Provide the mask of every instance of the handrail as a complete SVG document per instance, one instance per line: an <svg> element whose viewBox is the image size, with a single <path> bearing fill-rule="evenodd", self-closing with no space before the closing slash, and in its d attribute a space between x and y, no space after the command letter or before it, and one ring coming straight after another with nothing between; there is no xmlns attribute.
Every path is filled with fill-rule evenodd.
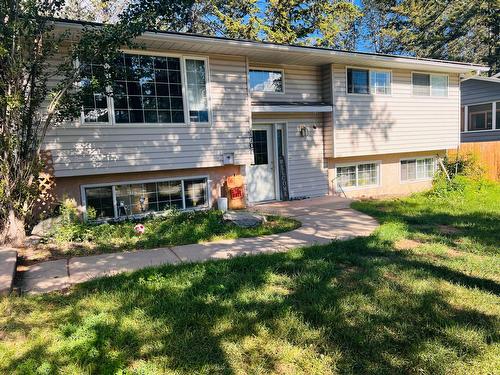
<svg viewBox="0 0 500 375"><path fill-rule="evenodd" d="M341 185L337 182L336 186L338 187L346 199L347 198L348 198L344 190ZM332 183L334 183L338 178L339 177L335 177L332 179Z"/></svg>

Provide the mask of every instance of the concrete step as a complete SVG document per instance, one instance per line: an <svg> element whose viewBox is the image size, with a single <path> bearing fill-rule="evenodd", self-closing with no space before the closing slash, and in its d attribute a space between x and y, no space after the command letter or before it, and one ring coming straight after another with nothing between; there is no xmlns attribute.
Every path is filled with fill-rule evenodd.
<svg viewBox="0 0 500 375"><path fill-rule="evenodd" d="M8 295L12 290L16 271L17 257L17 251L13 249L9 248L0 248L0 296Z"/></svg>

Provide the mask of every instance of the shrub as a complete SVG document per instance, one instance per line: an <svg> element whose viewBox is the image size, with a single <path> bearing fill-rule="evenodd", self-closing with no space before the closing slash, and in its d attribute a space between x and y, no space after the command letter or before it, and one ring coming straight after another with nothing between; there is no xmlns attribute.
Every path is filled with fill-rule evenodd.
<svg viewBox="0 0 500 375"><path fill-rule="evenodd" d="M480 164L478 159L476 155L470 153L468 154L458 154L451 156L447 155L443 158L442 162L450 177L457 175L469 177L471 179L478 181L484 179L485 174L485 170Z"/></svg>
<svg viewBox="0 0 500 375"><path fill-rule="evenodd" d="M60 207L60 212L62 220L63 221L61 221L63 225L80 222L78 209L77 208L77 204L75 200L74 199L64 198L62 203Z"/></svg>
<svg viewBox="0 0 500 375"><path fill-rule="evenodd" d="M449 196L451 194L463 194L467 189L479 190L485 185L485 171L479 163L477 157L472 154L457 154L453 156L446 155L443 159L442 162L447 174L443 171L441 166L434 179L433 188L429 194L439 197Z"/></svg>

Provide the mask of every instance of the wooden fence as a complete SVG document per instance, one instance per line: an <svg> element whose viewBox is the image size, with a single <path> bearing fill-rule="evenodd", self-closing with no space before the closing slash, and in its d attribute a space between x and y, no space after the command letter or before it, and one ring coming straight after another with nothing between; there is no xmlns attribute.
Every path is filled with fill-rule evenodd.
<svg viewBox="0 0 500 375"><path fill-rule="evenodd" d="M472 154L476 155L477 159L485 169L488 177L494 180L500 181L500 140L495 142L479 142L461 143L460 146L459 153L463 155ZM449 151L449 155L454 155L458 151L454 149Z"/></svg>

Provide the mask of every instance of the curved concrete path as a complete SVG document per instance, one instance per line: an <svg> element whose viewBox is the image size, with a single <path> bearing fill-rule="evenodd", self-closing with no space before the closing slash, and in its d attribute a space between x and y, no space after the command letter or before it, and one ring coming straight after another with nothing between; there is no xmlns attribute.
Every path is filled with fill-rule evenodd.
<svg viewBox="0 0 500 375"><path fill-rule="evenodd" d="M66 259L44 262L32 266L24 273L21 287L22 291L30 293L43 293L62 289L95 278L165 264L176 264L182 262L195 262L213 259L225 259L237 256L286 251L298 247L329 243L333 240L340 240L369 235L379 224L371 217L349 208L350 200L332 197L321 198L287 202L279 202L254 206L252 210L265 213L292 217L301 222L302 226L294 231L278 234L259 237L228 240L131 252L124 252Z"/></svg>

